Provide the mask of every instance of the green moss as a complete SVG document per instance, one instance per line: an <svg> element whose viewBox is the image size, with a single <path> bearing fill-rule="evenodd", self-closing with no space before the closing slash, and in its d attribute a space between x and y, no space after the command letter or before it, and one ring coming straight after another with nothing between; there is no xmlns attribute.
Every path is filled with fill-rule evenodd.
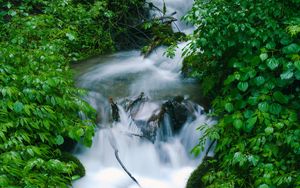
<svg viewBox="0 0 300 188"><path fill-rule="evenodd" d="M210 169L212 165L209 162L210 159L214 159L211 157L206 157L200 165L194 170L189 178L187 183L186 188L203 188L205 187L203 181L202 183L202 178L205 173Z"/></svg>
<svg viewBox="0 0 300 188"><path fill-rule="evenodd" d="M81 177L85 176L85 169L83 165L78 158L73 155L70 153L66 152L62 152L60 160L64 162L71 162L75 163L77 167L75 169L72 175L73 176L77 175Z"/></svg>

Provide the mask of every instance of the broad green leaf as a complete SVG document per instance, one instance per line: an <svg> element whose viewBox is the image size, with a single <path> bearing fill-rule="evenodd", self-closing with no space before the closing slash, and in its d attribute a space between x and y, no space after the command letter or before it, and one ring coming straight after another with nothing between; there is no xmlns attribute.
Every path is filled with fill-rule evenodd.
<svg viewBox="0 0 300 188"><path fill-rule="evenodd" d="M248 157L248 161L252 163L253 166L256 166L258 164L259 158L252 155L251 155L249 156Z"/></svg>
<svg viewBox="0 0 300 188"><path fill-rule="evenodd" d="M234 120L233 124L236 129L239 130L242 128L243 124L242 120L238 119L237 119L235 120Z"/></svg>
<svg viewBox="0 0 300 188"><path fill-rule="evenodd" d="M225 106L226 111L230 113L234 110L234 107L232 103L226 103Z"/></svg>
<svg viewBox="0 0 300 188"><path fill-rule="evenodd" d="M248 86L248 82L239 82L238 85L238 89L244 92L247 90L249 85Z"/></svg>
<svg viewBox="0 0 300 188"><path fill-rule="evenodd" d="M267 102L262 102L258 104L258 109L263 112L268 112L269 108L269 106Z"/></svg>
<svg viewBox="0 0 300 188"><path fill-rule="evenodd" d="M252 117L253 113L254 112L248 109L244 112L244 117L248 119L251 117Z"/></svg>
<svg viewBox="0 0 300 188"><path fill-rule="evenodd" d="M78 137L80 137L84 135L84 130L81 128L77 130L76 133Z"/></svg>
<svg viewBox="0 0 300 188"><path fill-rule="evenodd" d="M74 35L70 33L66 33L67 38L71 41L75 40L75 36Z"/></svg>
<svg viewBox="0 0 300 188"><path fill-rule="evenodd" d="M269 42L268 44L267 42L266 48L269 49L275 49L276 45L274 42Z"/></svg>
<svg viewBox="0 0 300 188"><path fill-rule="evenodd" d="M279 114L281 112L282 108L280 104L274 103L275 104L271 104L269 109L270 111L270 113L275 114Z"/></svg>
<svg viewBox="0 0 300 188"><path fill-rule="evenodd" d="M13 110L18 113L22 112L22 111L24 107L24 106L21 102L17 101L18 102L15 102L13 106Z"/></svg>
<svg viewBox="0 0 300 188"><path fill-rule="evenodd" d="M225 85L227 85L231 83L235 80L235 76L233 75L229 75L231 76L228 76L226 80L224 82Z"/></svg>
<svg viewBox="0 0 300 188"><path fill-rule="evenodd" d="M299 52L300 50L300 45L296 44L297 43L293 43L283 48L283 53L288 54L295 54Z"/></svg>
<svg viewBox="0 0 300 188"><path fill-rule="evenodd" d="M300 80L300 71L298 69L295 73L295 78L298 80Z"/></svg>
<svg viewBox="0 0 300 188"><path fill-rule="evenodd" d="M288 102L288 97L283 94L279 91L275 91L277 92L274 92L273 96L275 100L283 104L287 104Z"/></svg>
<svg viewBox="0 0 300 188"><path fill-rule="evenodd" d="M279 61L275 58L271 58L266 61L267 62L267 66L272 70L276 69L279 65Z"/></svg>
<svg viewBox="0 0 300 188"><path fill-rule="evenodd" d="M257 116L253 117L247 120L246 123L246 130L247 132L251 132L254 126L257 121Z"/></svg>
<svg viewBox="0 0 300 188"><path fill-rule="evenodd" d="M280 129L284 127L284 123L277 123L275 124L276 128Z"/></svg>
<svg viewBox="0 0 300 188"><path fill-rule="evenodd" d="M264 61L268 58L268 54L267 53L263 53L259 56L262 61Z"/></svg>
<svg viewBox="0 0 300 188"><path fill-rule="evenodd" d="M286 70L288 71L283 72L280 76L282 80L287 79L289 79L293 77L293 72L290 70Z"/></svg>
<svg viewBox="0 0 300 188"><path fill-rule="evenodd" d="M60 135L58 135L55 140L55 143L58 145L60 145L64 143L64 138Z"/></svg>
<svg viewBox="0 0 300 188"><path fill-rule="evenodd" d="M274 130L272 127L268 127L266 128L265 129L265 133L268 135L272 134Z"/></svg>
<svg viewBox="0 0 300 188"><path fill-rule="evenodd" d="M255 78L255 83L258 87L259 86L265 83L265 80L263 76L259 76Z"/></svg>
<svg viewBox="0 0 300 188"><path fill-rule="evenodd" d="M296 68L300 71L300 60L299 60L294 63L294 64Z"/></svg>
<svg viewBox="0 0 300 188"><path fill-rule="evenodd" d="M256 105L257 104L259 99L257 98L259 97L249 97L248 102L250 105Z"/></svg>

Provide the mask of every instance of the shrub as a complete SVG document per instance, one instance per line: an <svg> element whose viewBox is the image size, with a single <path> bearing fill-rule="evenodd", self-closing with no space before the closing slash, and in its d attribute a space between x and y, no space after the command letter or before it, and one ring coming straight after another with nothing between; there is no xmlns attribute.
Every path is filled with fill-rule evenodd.
<svg viewBox="0 0 300 188"><path fill-rule="evenodd" d="M202 148L204 141L209 138L218 142L215 150L217 163L202 179L207 187L257 187L261 188L276 187L299 187L300 142L299 118L300 104L300 48L299 29L300 5L298 0L274 0L266 1L228 0L204 1L196 0L192 9L185 19L197 27L185 52L185 56L197 56L186 61L185 68L191 76L198 78L202 85L202 91L213 99L212 103L213 113L219 120L215 127L206 131L207 137L202 137L195 149L195 152Z"/></svg>
<svg viewBox="0 0 300 188"><path fill-rule="evenodd" d="M72 72L69 67L69 62L85 58L91 55L107 53L116 50L118 36L113 38L113 34L119 35L123 32L129 32L129 30L120 25L120 20L129 22L138 19L130 17L138 13L134 10L143 9L143 1L132 0L128 1L94 1L74 2L70 0L61 1L57 0L51 1L42 1L38 0L30 1L25 0L21 1L0 1L0 10L0 107L0 187L68 187L79 166L81 166L65 158L62 161L60 146L67 140L71 139L89 146L92 144L92 137L94 133L95 110L80 98L85 92L75 87ZM81 171L78 175L84 175Z"/></svg>

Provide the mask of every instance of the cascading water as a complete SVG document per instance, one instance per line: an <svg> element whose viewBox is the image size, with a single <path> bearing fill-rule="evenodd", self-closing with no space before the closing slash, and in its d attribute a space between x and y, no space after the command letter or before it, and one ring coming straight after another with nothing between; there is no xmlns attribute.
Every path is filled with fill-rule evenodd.
<svg viewBox="0 0 300 188"><path fill-rule="evenodd" d="M180 44L176 57L169 59L163 56L164 48L157 49L147 58L142 57L139 51L124 52L92 60L79 69L81 73L77 80L78 86L90 90L86 100L98 111L98 127L91 148L77 147L75 153L85 166L87 175L74 183L74 187L79 188L135 188L139 187L122 168L116 158L115 153L116 149L122 162L143 188L184 188L188 177L192 171L201 161L203 154L195 159L189 152L196 145L201 133L195 129L200 126L210 126L214 121L204 116L202 107L190 101L199 101L199 89L193 80L183 79L180 74L182 58L181 51L185 44ZM194 1L179 0L164 0L170 12L177 11L178 20L191 6ZM111 96L117 104L119 111L120 121L111 123L111 106L108 100ZM176 22L177 26L182 31L188 32L192 29L180 22ZM162 0L156 0L152 2L158 7L162 7ZM184 96L179 101L175 101L176 96ZM180 108L182 112L176 112ZM143 97L139 94L143 92ZM181 118L179 113L183 114Z"/></svg>

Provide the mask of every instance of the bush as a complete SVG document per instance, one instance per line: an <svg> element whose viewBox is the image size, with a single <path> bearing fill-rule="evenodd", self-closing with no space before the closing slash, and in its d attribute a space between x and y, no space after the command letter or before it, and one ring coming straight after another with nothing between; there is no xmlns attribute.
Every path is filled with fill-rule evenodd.
<svg viewBox="0 0 300 188"><path fill-rule="evenodd" d="M202 91L213 99L212 106L214 115L219 119L218 123L214 128L206 130L207 137L200 138L200 143L196 147L195 152L200 149L207 138L218 141L215 151L218 164L208 172L202 179L207 187L257 187L261 188L276 187L297 187L300 183L299 161L300 147L299 113L300 109L300 43L299 34L300 14L299 10L300 6L299 0L290 0L286 1L280 0L264 1L230 0L204 1L196 0L192 9L185 19L197 27L185 52L185 56L191 56L184 66L190 76L197 77L202 84Z"/></svg>
<svg viewBox="0 0 300 188"><path fill-rule="evenodd" d="M71 183L72 177L76 172L77 167L75 163L68 160L61 160L61 152L59 148L65 141L71 139L89 146L92 144L92 137L94 133L95 110L80 98L86 93L79 89L75 88L72 73L69 67L69 62L84 58L92 55L112 52L117 46L116 38L111 35L130 31L119 25L120 20L129 22L138 19L129 17L139 13L132 11L131 6L135 5L133 10L142 9L143 2L134 0L126 1L97 1L81 3L76 3L70 0L62 1L57 0L51 1L42 1L38 0L30 1L25 0L21 1L0 1L0 10L0 107L0 187L68 187Z"/></svg>
<svg viewBox="0 0 300 188"><path fill-rule="evenodd" d="M85 176L85 169L83 165L78 158L77 158L71 154L67 152L63 152L60 158L61 161L66 162L73 162L76 166L76 167L73 173L72 174L73 177L77 175L77 176L81 177Z"/></svg>

